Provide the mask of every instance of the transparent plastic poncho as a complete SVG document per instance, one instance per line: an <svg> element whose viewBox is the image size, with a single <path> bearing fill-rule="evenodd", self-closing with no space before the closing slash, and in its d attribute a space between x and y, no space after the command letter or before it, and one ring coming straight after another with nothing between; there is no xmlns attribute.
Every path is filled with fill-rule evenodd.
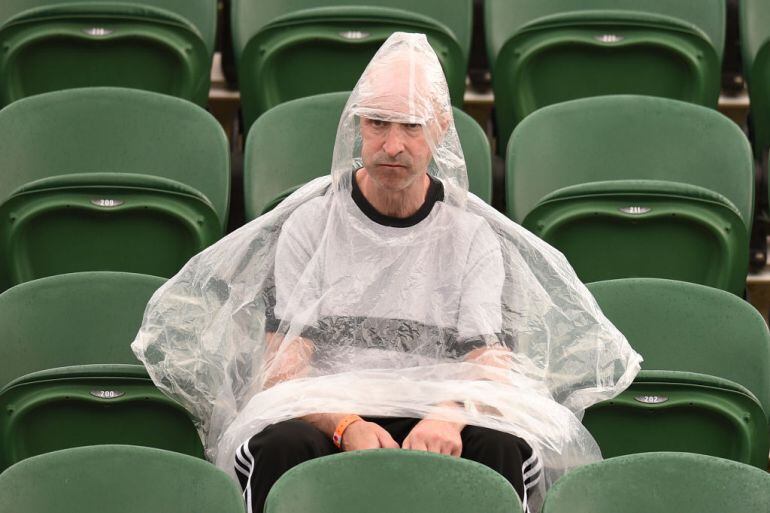
<svg viewBox="0 0 770 513"><path fill-rule="evenodd" d="M235 448L272 423L321 412L422 418L429 415L511 433L527 440L545 465L538 495L566 470L602 458L598 446L580 422L584 408L619 394L637 375L641 358L602 313L563 255L469 193L466 166L454 123L446 82L437 57L423 35L396 33L387 40L364 71L340 118L330 176L315 179L296 191L271 212L256 219L198 255L153 295L132 348L158 386L190 411L197 422L209 458L232 476ZM366 216L352 199L353 171L362 167L362 119L412 131L410 137L422 137L430 147L428 174L443 186L443 197L419 223L408 227L383 226Z"/></svg>

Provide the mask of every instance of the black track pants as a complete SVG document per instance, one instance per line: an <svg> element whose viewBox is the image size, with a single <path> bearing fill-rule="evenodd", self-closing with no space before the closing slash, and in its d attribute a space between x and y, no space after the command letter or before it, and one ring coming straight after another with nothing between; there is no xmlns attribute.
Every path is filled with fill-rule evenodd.
<svg viewBox="0 0 770 513"><path fill-rule="evenodd" d="M262 513L268 492L281 475L296 465L311 459L340 452L330 439L314 426L301 420L289 420L269 426L239 447L236 454L235 469L243 490L249 513ZM497 471L511 483L523 501L526 512L527 492L540 480L541 468L539 460L530 447L524 440L513 435L475 426L466 426L461 433L462 451L461 457L481 463ZM375 422L387 430L397 443L401 444L419 419L405 418L366 418L365 420Z"/></svg>

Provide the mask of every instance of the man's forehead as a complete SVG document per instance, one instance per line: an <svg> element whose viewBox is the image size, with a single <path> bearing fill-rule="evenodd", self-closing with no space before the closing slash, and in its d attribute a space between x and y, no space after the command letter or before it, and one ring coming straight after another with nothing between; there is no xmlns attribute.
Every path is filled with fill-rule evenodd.
<svg viewBox="0 0 770 513"><path fill-rule="evenodd" d="M403 114L391 111L386 112L378 109L360 109L356 115L361 119L383 121L391 123L406 124L412 124L425 125L426 121L422 118L407 114Z"/></svg>
<svg viewBox="0 0 770 513"><path fill-rule="evenodd" d="M359 103L355 108L355 114L360 117L384 121L389 121L403 123L413 123L424 124L431 118L430 113L426 111L425 106L412 102L407 98L394 95L385 95L378 97L373 97Z"/></svg>

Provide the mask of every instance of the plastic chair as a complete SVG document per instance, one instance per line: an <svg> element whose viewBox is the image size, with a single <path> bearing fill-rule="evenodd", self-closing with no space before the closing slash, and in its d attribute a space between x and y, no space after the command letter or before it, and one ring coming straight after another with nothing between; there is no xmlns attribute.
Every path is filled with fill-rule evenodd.
<svg viewBox="0 0 770 513"><path fill-rule="evenodd" d="M644 357L643 370L631 386L617 397L589 408L583 422L596 438L605 457L638 452L663 451L694 452L722 457L766 468L768 459L768 417L770 413L770 331L760 314L748 303L730 293L697 284L650 278L635 278L592 283L587 285L605 314L626 336L633 347Z"/></svg>
<svg viewBox="0 0 770 513"><path fill-rule="evenodd" d="M743 65L743 74L748 86L751 102L751 113L750 120L753 133L755 154L760 157L770 146L770 4L761 0L741 0L739 4L740 14L740 27L741 49Z"/></svg>
<svg viewBox="0 0 770 513"><path fill-rule="evenodd" d="M314 459L294 467L281 477L269 492L264 513L358 513L362 511L374 511L381 513L421 512L426 513L514 513L522 511L521 503L515 490L506 479L489 468L472 461L426 452L382 449L350 452Z"/></svg>
<svg viewBox="0 0 770 513"><path fill-rule="evenodd" d="M605 513L621 511L625 513L715 513L725 511L736 513L754 513L766 510L770 500L770 477L767 473L743 464L703 455L676 453L652 453L619 457L575 469L558 480L547 494L542 513Z"/></svg>
<svg viewBox="0 0 770 513"><path fill-rule="evenodd" d="M435 50L446 74L453 103L462 107L472 25L472 0L392 0L373 2L363 2L351 0L232 0L233 44L240 88L245 131L249 129L256 118L269 109L288 100L324 93L352 90L364 69L382 43L395 31L424 33Z"/></svg>
<svg viewBox="0 0 770 513"><path fill-rule="evenodd" d="M226 136L217 121L201 108L183 100L140 90L108 88L84 88L43 94L21 100L0 111L0 216L5 220L0 231L0 290L21 282L55 274L91 270L117 270L170 277L190 258L221 237L226 225L229 196L229 151Z"/></svg>
<svg viewBox="0 0 770 513"><path fill-rule="evenodd" d="M716 108L720 86L720 71L725 35L725 0L707 0L696 2L680 2L665 0L588 0L577 2L570 0L486 0L485 11L487 49L492 73L500 146L503 151L515 125L532 112L544 106L582 97L615 94L635 94L668 97Z"/></svg>
<svg viewBox="0 0 770 513"><path fill-rule="evenodd" d="M245 208L247 221L253 219L277 205L276 199L283 199L298 186L314 178L329 174L339 119L349 95L348 91L315 96L291 101L273 108L262 116L255 124L247 139L244 158ZM484 132L475 120L461 110L454 108L454 119L467 162L470 185L470 190L487 202L491 202L492 188L491 153L488 140Z"/></svg>
<svg viewBox="0 0 770 513"><path fill-rule="evenodd" d="M620 95L575 100L544 108L527 117L517 128L509 141L506 175L507 215L562 251L584 282L629 277L658 277L701 283L741 294L744 290L753 207L753 165L749 142L736 124L712 109L668 99Z"/></svg>
<svg viewBox="0 0 770 513"><path fill-rule="evenodd" d="M0 422L0 470L30 456L74 446L119 443L152 446L203 457L201 441L189 416L183 408L160 392L130 350L130 344L139 328L146 303L164 280L156 277L125 273L92 272L61 275L21 284L0 294L0 405L4 414Z"/></svg>
<svg viewBox="0 0 770 513"><path fill-rule="evenodd" d="M237 486L226 474L209 463L192 457L156 449L117 445L68 449L30 458L11 467L0 475L0 513L32 512L39 513L138 513L154 512L175 513L244 513L245 507Z"/></svg>
<svg viewBox="0 0 770 513"><path fill-rule="evenodd" d="M124 2L105 0L3 0L0 4L0 44L5 50L0 56L0 107L24 97L56 90L92 86L113 86L139 88L180 97L205 106L210 83L210 72L215 43L217 0L136 0Z"/></svg>

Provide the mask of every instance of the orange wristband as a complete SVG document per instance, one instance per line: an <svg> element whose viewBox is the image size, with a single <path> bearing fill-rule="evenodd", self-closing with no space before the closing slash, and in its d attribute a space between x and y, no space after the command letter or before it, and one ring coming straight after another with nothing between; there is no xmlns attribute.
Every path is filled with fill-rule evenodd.
<svg viewBox="0 0 770 513"><path fill-rule="evenodd" d="M360 416L353 414L344 417L337 425L335 431L333 435L332 440L336 447L341 449L342 437L346 429L353 423L360 420L364 420Z"/></svg>

